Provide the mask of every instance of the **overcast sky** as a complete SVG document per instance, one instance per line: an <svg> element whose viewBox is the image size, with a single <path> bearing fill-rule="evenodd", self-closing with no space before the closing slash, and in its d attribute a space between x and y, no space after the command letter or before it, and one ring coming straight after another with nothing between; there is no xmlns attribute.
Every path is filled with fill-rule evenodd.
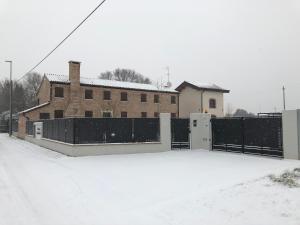
<svg viewBox="0 0 300 225"><path fill-rule="evenodd" d="M244 108L253 112L267 112L282 109L282 84L287 87L287 105L289 109L300 108L300 0L130 0L109 0L64 44L35 71L42 73L68 74L68 60L77 60L82 62L82 76L95 77L104 71L119 67L132 68L155 81L166 78L166 66L170 66L171 80L174 86L185 80L203 83L214 83L232 91L225 95L225 105L229 103L235 108ZM40 0L0 0L0 78L9 76L8 65L2 62L7 59L14 60L14 77L19 78L38 62L41 58L64 38L100 1L96 0L83 1L59 0L44 1Z"/></svg>

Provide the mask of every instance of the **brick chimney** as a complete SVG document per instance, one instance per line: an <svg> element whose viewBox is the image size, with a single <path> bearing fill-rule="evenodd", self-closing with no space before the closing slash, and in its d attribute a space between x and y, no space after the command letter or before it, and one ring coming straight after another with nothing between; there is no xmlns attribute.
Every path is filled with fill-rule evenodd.
<svg viewBox="0 0 300 225"><path fill-rule="evenodd" d="M67 117L78 117L82 116L81 104L80 87L80 64L82 63L75 61L69 61L69 72L70 90L70 94L69 103L66 110L65 115Z"/></svg>

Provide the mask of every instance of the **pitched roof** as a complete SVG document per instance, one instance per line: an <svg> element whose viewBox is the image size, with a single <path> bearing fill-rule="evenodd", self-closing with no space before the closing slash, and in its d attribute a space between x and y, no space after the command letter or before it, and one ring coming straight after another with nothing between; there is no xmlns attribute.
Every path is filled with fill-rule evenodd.
<svg viewBox="0 0 300 225"><path fill-rule="evenodd" d="M19 114L26 113L27 113L36 109L41 108L50 104L50 102L46 102L46 103L41 104L33 107L20 112L19 113Z"/></svg>
<svg viewBox="0 0 300 225"><path fill-rule="evenodd" d="M158 88L157 86L150 84L143 84L139 83L127 82L111 80L107 80L96 78L90 78L80 77L80 83L83 85L97 86L110 87L126 89L138 90L153 91L159 91L164 92L177 93L177 91L173 89L165 88ZM50 82L54 82L61 83L70 84L69 77L65 75L48 74L44 74Z"/></svg>
<svg viewBox="0 0 300 225"><path fill-rule="evenodd" d="M198 90L203 90L219 92L225 93L229 93L230 91L231 90L224 89L219 86L215 84L207 83L203 83L189 82L185 81L179 85L175 90L180 92L181 90L187 86L189 86Z"/></svg>

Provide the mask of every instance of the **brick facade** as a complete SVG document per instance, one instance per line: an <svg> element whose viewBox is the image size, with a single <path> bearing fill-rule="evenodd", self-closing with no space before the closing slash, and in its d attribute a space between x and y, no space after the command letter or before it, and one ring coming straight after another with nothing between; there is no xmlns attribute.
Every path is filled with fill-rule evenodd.
<svg viewBox="0 0 300 225"><path fill-rule="evenodd" d="M92 112L92 117L103 117L103 113L111 112L111 117L119 118L123 115L127 115L128 118L139 118L146 113L147 117L154 117L159 115L159 113L172 113L173 116L178 116L179 96L178 92L155 91L138 89L125 88L109 87L81 84L80 81L80 63L71 61L69 64L69 82L50 82L45 75L37 95L40 104L44 104L48 102L50 104L30 110L25 111L20 114L19 124L21 136L23 136L25 124L27 120L35 121L40 119L41 114L49 114L49 118L51 119L55 118L55 110L62 110L65 117L85 117L87 111ZM55 97L56 88L63 88L63 97ZM111 100L104 100L104 91L110 91ZM86 90L90 90L92 93L92 99L86 99L85 94ZM127 101L121 101L121 93L126 93L127 97ZM146 94L146 102L141 102L141 95ZM155 103L154 96L159 95L159 103ZM175 103L170 101L173 95L176 99Z"/></svg>

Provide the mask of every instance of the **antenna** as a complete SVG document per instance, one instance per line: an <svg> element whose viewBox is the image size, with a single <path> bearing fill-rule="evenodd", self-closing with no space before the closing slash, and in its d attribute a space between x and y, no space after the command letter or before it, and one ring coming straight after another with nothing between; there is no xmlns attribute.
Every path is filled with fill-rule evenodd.
<svg viewBox="0 0 300 225"><path fill-rule="evenodd" d="M167 68L166 66L168 80L165 86L165 88L169 88L173 85L172 84L170 81L170 69L168 65Z"/></svg>

